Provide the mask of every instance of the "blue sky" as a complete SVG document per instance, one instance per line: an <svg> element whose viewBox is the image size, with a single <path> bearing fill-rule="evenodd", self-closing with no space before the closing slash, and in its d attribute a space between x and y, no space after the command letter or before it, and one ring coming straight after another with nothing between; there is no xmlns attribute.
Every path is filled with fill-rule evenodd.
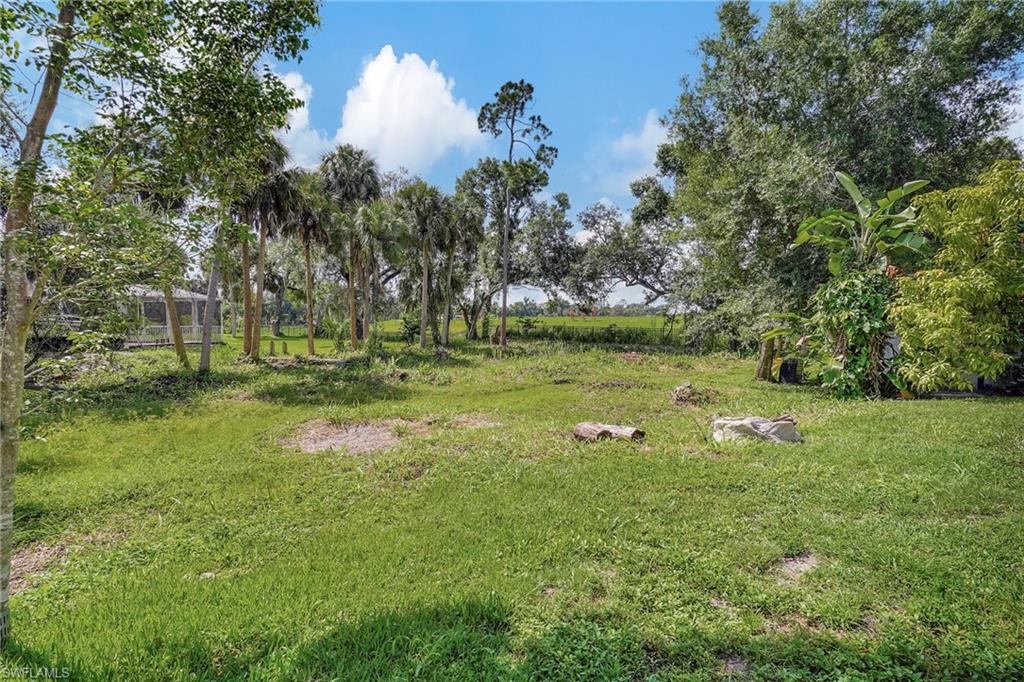
<svg viewBox="0 0 1024 682"><path fill-rule="evenodd" d="M694 51L700 38L716 31L714 3L404 4L326 3L322 9L322 26L310 36L310 48L300 63L275 64L275 69L308 105L292 115L292 128L284 137L298 163L312 164L321 152L339 141L353 142L372 151L386 170L401 164L450 192L458 175L482 156L502 153L499 144L480 135L474 126L477 111L505 81L525 79L535 86L535 108L553 132L551 141L560 151L551 175L550 192L567 191L575 211L606 198L625 208L631 205L627 183L651 170L654 152L665 134L658 121L673 104L679 92L679 79L700 67ZM637 298L636 293L620 290L611 297Z"/></svg>
<svg viewBox="0 0 1024 682"><path fill-rule="evenodd" d="M567 191L577 209L605 197L628 204L628 181L650 167L652 151L663 134L656 120L674 104L682 74L693 73L699 64L693 52L700 37L715 30L714 3L635 4L372 4L326 3L322 10L322 27L310 37L310 48L300 63L276 65L280 74L290 73L289 85L296 85L296 73L312 91L308 97L308 127L320 133L320 138L291 134L297 157L308 161L318 145L336 141L346 103L352 98L349 124L343 138L368 145L386 167L400 161L449 192L456 177L482 155L500 153L498 143L478 139L469 121L504 81L523 78L536 86L536 109L554 133L551 140L561 151L551 175L551 191ZM464 109L446 108L435 100L443 91L442 78L450 84L449 97ZM388 141L410 135L404 150L388 148ZM427 153L419 150L436 130L440 138ZM365 87L350 95L363 76ZM439 76L432 79L429 70L432 61ZM380 54L389 45L394 56ZM432 90L423 82L436 81Z"/></svg>

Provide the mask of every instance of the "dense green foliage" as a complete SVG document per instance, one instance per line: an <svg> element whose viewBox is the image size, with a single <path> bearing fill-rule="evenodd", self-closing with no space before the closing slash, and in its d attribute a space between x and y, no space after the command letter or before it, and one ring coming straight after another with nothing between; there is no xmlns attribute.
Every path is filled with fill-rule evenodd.
<svg viewBox="0 0 1024 682"><path fill-rule="evenodd" d="M971 374L992 380L1024 351L1024 173L1018 162L1002 162L983 175L978 184L928 194L916 200L921 212L919 224L933 242L935 252L929 264L916 273L898 279L899 296L892 306L891 316L902 344L900 373L916 388L927 391L947 387L971 388Z"/></svg>
<svg viewBox="0 0 1024 682"><path fill-rule="evenodd" d="M393 362L288 368L238 363L238 341L215 355L213 371L204 380L178 369L169 350L116 355L114 367L96 374L74 417L42 428L19 462L17 550L64 545L67 559L49 565L13 598L18 645L3 661L6 667L68 666L75 680L233 680L414 679L447 680L713 679L738 660L754 679L1018 678L1024 671L1020 646L1024 469L1016 465L1024 430L1014 401L833 402L818 389L753 382L751 362L653 353L631 363L610 352L536 344L516 345L500 360L482 346L455 348L449 357L392 348ZM357 423L397 417L432 421L426 432L413 432L394 449L366 455L304 454L280 443L310 418ZM807 441L800 446L712 444L706 436L713 413L795 414ZM644 426L646 443L575 444L567 435L574 423L596 417ZM702 409L672 406L667 393L684 379L718 391L718 401ZM779 584L778 561L809 550L820 564L791 584ZM458 428L460 414L500 421L501 428Z"/></svg>
<svg viewBox="0 0 1024 682"><path fill-rule="evenodd" d="M833 208L821 216L808 218L800 225L793 248L808 244L822 247L829 252L829 269L833 278L816 289L809 302L814 313L806 324L817 343L807 348L825 352L821 380L836 395L846 397L881 396L890 383L883 362L896 351L891 346L888 307L895 290L889 278L896 271L891 259L903 255L919 253L926 240L918 232L914 206L898 212L896 207L906 197L926 185L926 181L909 182L876 200L865 197L851 177L838 171L836 176L856 208L856 213Z"/></svg>
<svg viewBox="0 0 1024 682"><path fill-rule="evenodd" d="M901 187L891 190L876 202L866 198L852 178L845 173L837 172L836 177L847 192L856 207L856 213L834 209L819 217L808 218L798 228L794 247L806 243L822 246L829 252L828 268L831 274L838 277L847 269L863 270L878 269L892 262L893 257L919 252L926 240L916 230L916 210L911 206L897 213L896 208L901 200L927 185L927 181L920 180L906 183Z"/></svg>
<svg viewBox="0 0 1024 682"><path fill-rule="evenodd" d="M894 291L891 280L885 274L875 271L854 270L843 274L820 286L811 299L813 310L811 322L815 332L819 335L828 359L821 376L822 384L839 397L880 396L886 386L883 362L891 326L887 318L888 306Z"/></svg>
<svg viewBox="0 0 1024 682"><path fill-rule="evenodd" d="M808 250L786 251L795 227L808 215L818 215L836 203L832 172L842 169L855 177L869 196L916 178L926 178L941 189L969 182L998 158L1014 158L1019 152L1002 136L1011 110L1018 71L1017 56L1024 45L1024 3L1014 0L995 2L949 2L828 0L815 3L774 3L765 22L744 2L727 2L719 8L719 31L700 43L701 74L685 84L677 105L668 118L669 140L659 151L659 167L675 181L672 211L685 218L683 236L697 267L684 270L675 290L680 304L711 311L733 298L745 298L751 288L769 286L777 292L772 310L797 310L825 276L825 254Z"/></svg>

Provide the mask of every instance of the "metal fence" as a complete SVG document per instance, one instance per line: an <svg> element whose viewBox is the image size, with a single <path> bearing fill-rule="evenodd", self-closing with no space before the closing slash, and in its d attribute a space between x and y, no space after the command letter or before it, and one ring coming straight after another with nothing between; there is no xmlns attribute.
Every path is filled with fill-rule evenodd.
<svg viewBox="0 0 1024 682"><path fill-rule="evenodd" d="M529 327L518 324L510 324L507 329L508 338L568 341L586 343L600 343L675 346L682 344L682 337L677 329L662 327L638 327L611 325L579 325L561 324L557 325L539 324Z"/></svg>
<svg viewBox="0 0 1024 682"><path fill-rule="evenodd" d="M156 325L145 327L127 335L124 340L124 345L128 347L174 345L168 326ZM202 342L202 325L182 325L181 329L185 344L198 344ZM222 342L222 329L220 325L214 325L212 329L212 342L217 343Z"/></svg>

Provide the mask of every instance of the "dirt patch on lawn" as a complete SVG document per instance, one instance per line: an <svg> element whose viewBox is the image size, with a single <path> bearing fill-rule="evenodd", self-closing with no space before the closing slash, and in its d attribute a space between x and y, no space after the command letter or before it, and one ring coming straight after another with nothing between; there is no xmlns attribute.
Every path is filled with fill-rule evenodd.
<svg viewBox="0 0 1024 682"><path fill-rule="evenodd" d="M430 434L430 427L445 423L436 417L427 417L419 420L397 418L358 424L337 424L324 419L315 419L301 424L292 437L279 440L280 444L298 449L305 453L340 450L353 456L391 449L407 436L424 436ZM466 429L498 428L501 423L481 414L464 414L452 417L449 423L452 428Z"/></svg>
<svg viewBox="0 0 1024 682"><path fill-rule="evenodd" d="M9 591L13 595L36 586L38 577L49 570L65 563L71 551L83 545L108 545L117 541L122 537L121 533L101 532L95 535L74 536L50 543L44 542L36 542L15 551L12 556Z"/></svg>
<svg viewBox="0 0 1024 682"><path fill-rule="evenodd" d="M787 614L780 617L769 618L759 632L766 633L791 634L798 632L807 632L821 634L828 632L827 628L801 614Z"/></svg>
<svg viewBox="0 0 1024 682"><path fill-rule="evenodd" d="M398 444L405 433L422 433L426 428L417 422L395 419L361 424L339 425L324 419L317 419L304 423L298 430L293 438L282 443L297 448L305 453L313 453L328 450L342 450L352 455L366 454L391 448Z"/></svg>
<svg viewBox="0 0 1024 682"><path fill-rule="evenodd" d="M647 356L643 354L635 352L624 352L626 353L621 353L617 356L619 360L631 364L640 364L646 361Z"/></svg>
<svg viewBox="0 0 1024 682"><path fill-rule="evenodd" d="M738 609L728 601L722 598L716 597L710 600L710 605L716 609L718 609L725 613L730 618L738 618L739 614Z"/></svg>
<svg viewBox="0 0 1024 682"><path fill-rule="evenodd" d="M672 402L677 405L689 407L702 407L714 402L717 396L716 392L712 389L700 389L694 388L690 382L686 381L671 391Z"/></svg>
<svg viewBox="0 0 1024 682"><path fill-rule="evenodd" d="M590 386L595 389L610 390L625 390L629 389L642 388L646 387L645 383L641 381L628 379L611 379L613 380L598 381L591 383Z"/></svg>
<svg viewBox="0 0 1024 682"><path fill-rule="evenodd" d="M34 587L36 583L35 578L46 571L52 566L65 560L67 556L69 544L63 541L52 544L40 542L34 543L15 552L12 557L10 588L10 594L17 594L25 589Z"/></svg>
<svg viewBox="0 0 1024 682"><path fill-rule="evenodd" d="M802 632L835 637L840 639L857 636L875 637L879 631L879 620L873 616L867 615L850 628L834 627L827 626L802 614L796 613L783 615L778 617L769 617L759 631L762 634L779 634L790 635Z"/></svg>
<svg viewBox="0 0 1024 682"><path fill-rule="evenodd" d="M720 673L723 677L731 679L748 677L750 673L750 666L745 660L737 656L728 656L720 658Z"/></svg>
<svg viewBox="0 0 1024 682"><path fill-rule="evenodd" d="M784 557L782 561L776 566L772 572L777 582L782 585L789 586L795 585L803 575L817 567L821 561L813 554L809 552L803 552L799 554Z"/></svg>
<svg viewBox="0 0 1024 682"><path fill-rule="evenodd" d="M502 424L483 415L473 414L456 415L451 421L452 425L458 428L472 429L481 428L496 428L502 426Z"/></svg>

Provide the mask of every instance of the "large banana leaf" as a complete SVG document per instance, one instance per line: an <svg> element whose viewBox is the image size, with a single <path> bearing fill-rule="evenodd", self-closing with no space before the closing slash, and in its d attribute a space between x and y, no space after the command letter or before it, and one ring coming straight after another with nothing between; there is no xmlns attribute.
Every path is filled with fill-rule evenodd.
<svg viewBox="0 0 1024 682"><path fill-rule="evenodd" d="M903 186L889 191L886 196L878 201L878 207L883 210L888 208L903 198L915 192L929 184L929 180L915 180L904 184Z"/></svg>
<svg viewBox="0 0 1024 682"><path fill-rule="evenodd" d="M865 198L852 178L848 175L842 172L836 172L835 175L841 184L853 200L861 219L866 219L872 212L872 206L869 200Z"/></svg>

